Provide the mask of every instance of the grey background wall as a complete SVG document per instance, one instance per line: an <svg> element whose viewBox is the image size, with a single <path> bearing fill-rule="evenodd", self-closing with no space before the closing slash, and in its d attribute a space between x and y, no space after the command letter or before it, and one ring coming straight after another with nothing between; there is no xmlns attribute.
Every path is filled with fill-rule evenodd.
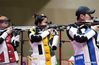
<svg viewBox="0 0 99 65"><path fill-rule="evenodd" d="M4 15L10 18L12 23L14 23L14 24L19 26L20 24L20 26L27 25L25 26L30 25L34 25L33 22L34 24L34 19L32 17L33 14L36 13L43 13L47 15L49 20L53 22L55 24L59 25L72 23L76 21L75 12L75 11L78 7L83 5L87 6L92 9L96 9L96 13L92 15L98 17L99 17L98 10L99 12L99 7L98 9L99 5L99 0L0 0L0 15ZM74 53L71 43L63 43L62 46L62 59L68 60L73 54ZM24 43L24 56L27 56L31 54L30 50L31 48L28 41ZM68 40L68 39L65 33L65 29L63 33L62 31L62 39L64 40ZM59 51L58 49L54 52L56 52L57 58L58 60L59 58ZM27 39L27 32L24 32L24 39ZM20 53L20 45L18 48L18 52Z"/></svg>

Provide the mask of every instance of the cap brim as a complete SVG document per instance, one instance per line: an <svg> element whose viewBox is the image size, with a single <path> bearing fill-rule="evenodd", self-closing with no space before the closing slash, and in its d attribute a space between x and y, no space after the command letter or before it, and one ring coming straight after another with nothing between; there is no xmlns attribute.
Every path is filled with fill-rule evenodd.
<svg viewBox="0 0 99 65"><path fill-rule="evenodd" d="M93 10L89 10L88 13L91 14L95 13L95 9L91 9Z"/></svg>

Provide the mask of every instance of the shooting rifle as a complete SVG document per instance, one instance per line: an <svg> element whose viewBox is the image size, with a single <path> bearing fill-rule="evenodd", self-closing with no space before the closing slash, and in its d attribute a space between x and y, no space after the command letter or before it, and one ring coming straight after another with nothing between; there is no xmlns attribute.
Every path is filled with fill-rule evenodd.
<svg viewBox="0 0 99 65"><path fill-rule="evenodd" d="M49 25L45 26L47 25L35 26L11 26L7 28L3 29L0 30L0 32L4 31L11 27L15 28L14 29L13 31L17 30L18 31L22 31L20 30L24 31L28 31L30 29L46 29L44 30L52 28L57 30L62 29L67 29L65 28L69 25L58 25L50 24L52 25ZM92 22L79 22L78 24L82 25L83 24L90 26L99 25L99 19L96 20Z"/></svg>
<svg viewBox="0 0 99 65"><path fill-rule="evenodd" d="M84 22L86 21L78 22L76 23L79 25L85 25L90 27L95 25L99 25L99 19L95 19L95 20L88 21Z"/></svg>
<svg viewBox="0 0 99 65"><path fill-rule="evenodd" d="M2 32L10 28L11 27L13 28L13 31L17 31L15 30L20 31L28 31L30 29L46 29L44 30L52 28L57 30L60 29L65 29L66 27L66 25L51 25L45 26L47 25L43 25L41 26L12 26L8 27L9 28L0 29L0 32Z"/></svg>

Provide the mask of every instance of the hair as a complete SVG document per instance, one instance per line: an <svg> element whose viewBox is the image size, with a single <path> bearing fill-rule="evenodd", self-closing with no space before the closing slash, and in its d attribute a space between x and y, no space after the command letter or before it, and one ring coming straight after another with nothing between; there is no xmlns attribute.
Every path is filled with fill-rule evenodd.
<svg viewBox="0 0 99 65"><path fill-rule="evenodd" d="M34 14L35 21L35 25L39 25L37 24L40 23L45 19L43 18L47 18L48 17L43 14Z"/></svg>
<svg viewBox="0 0 99 65"><path fill-rule="evenodd" d="M80 18L80 14L78 17L77 15L77 20L81 19Z"/></svg>

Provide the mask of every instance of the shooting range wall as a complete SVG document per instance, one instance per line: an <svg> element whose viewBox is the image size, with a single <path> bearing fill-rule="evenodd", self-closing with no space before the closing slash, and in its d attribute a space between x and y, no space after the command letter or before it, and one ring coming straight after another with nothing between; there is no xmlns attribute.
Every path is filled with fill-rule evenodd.
<svg viewBox="0 0 99 65"><path fill-rule="evenodd" d="M99 5L99 0L0 0L0 15L4 15L10 18L12 23L14 23L14 24L19 26L20 25L24 26L23 25L29 26L30 25L35 25L33 24L34 19L32 17L33 14L36 13L43 13L47 15L49 20L53 22L54 24L58 24L59 25L72 23L76 21L75 12L75 11L78 7L83 5L87 6L92 9L96 9L96 13L93 16L99 17L99 7L98 9ZM62 60L68 60L74 53L71 43L63 43L62 46ZM23 49L24 53L24 56L29 56L31 54L30 50L31 48L28 41L24 43L24 49L23 47L24 51ZM65 29L63 33L62 31L62 39L64 40L68 40L68 39L65 33ZM55 50L57 57L58 60L59 58L59 51L58 48L56 52ZM24 32L24 39L27 39L27 32ZM20 45L18 48L18 52L20 52Z"/></svg>

